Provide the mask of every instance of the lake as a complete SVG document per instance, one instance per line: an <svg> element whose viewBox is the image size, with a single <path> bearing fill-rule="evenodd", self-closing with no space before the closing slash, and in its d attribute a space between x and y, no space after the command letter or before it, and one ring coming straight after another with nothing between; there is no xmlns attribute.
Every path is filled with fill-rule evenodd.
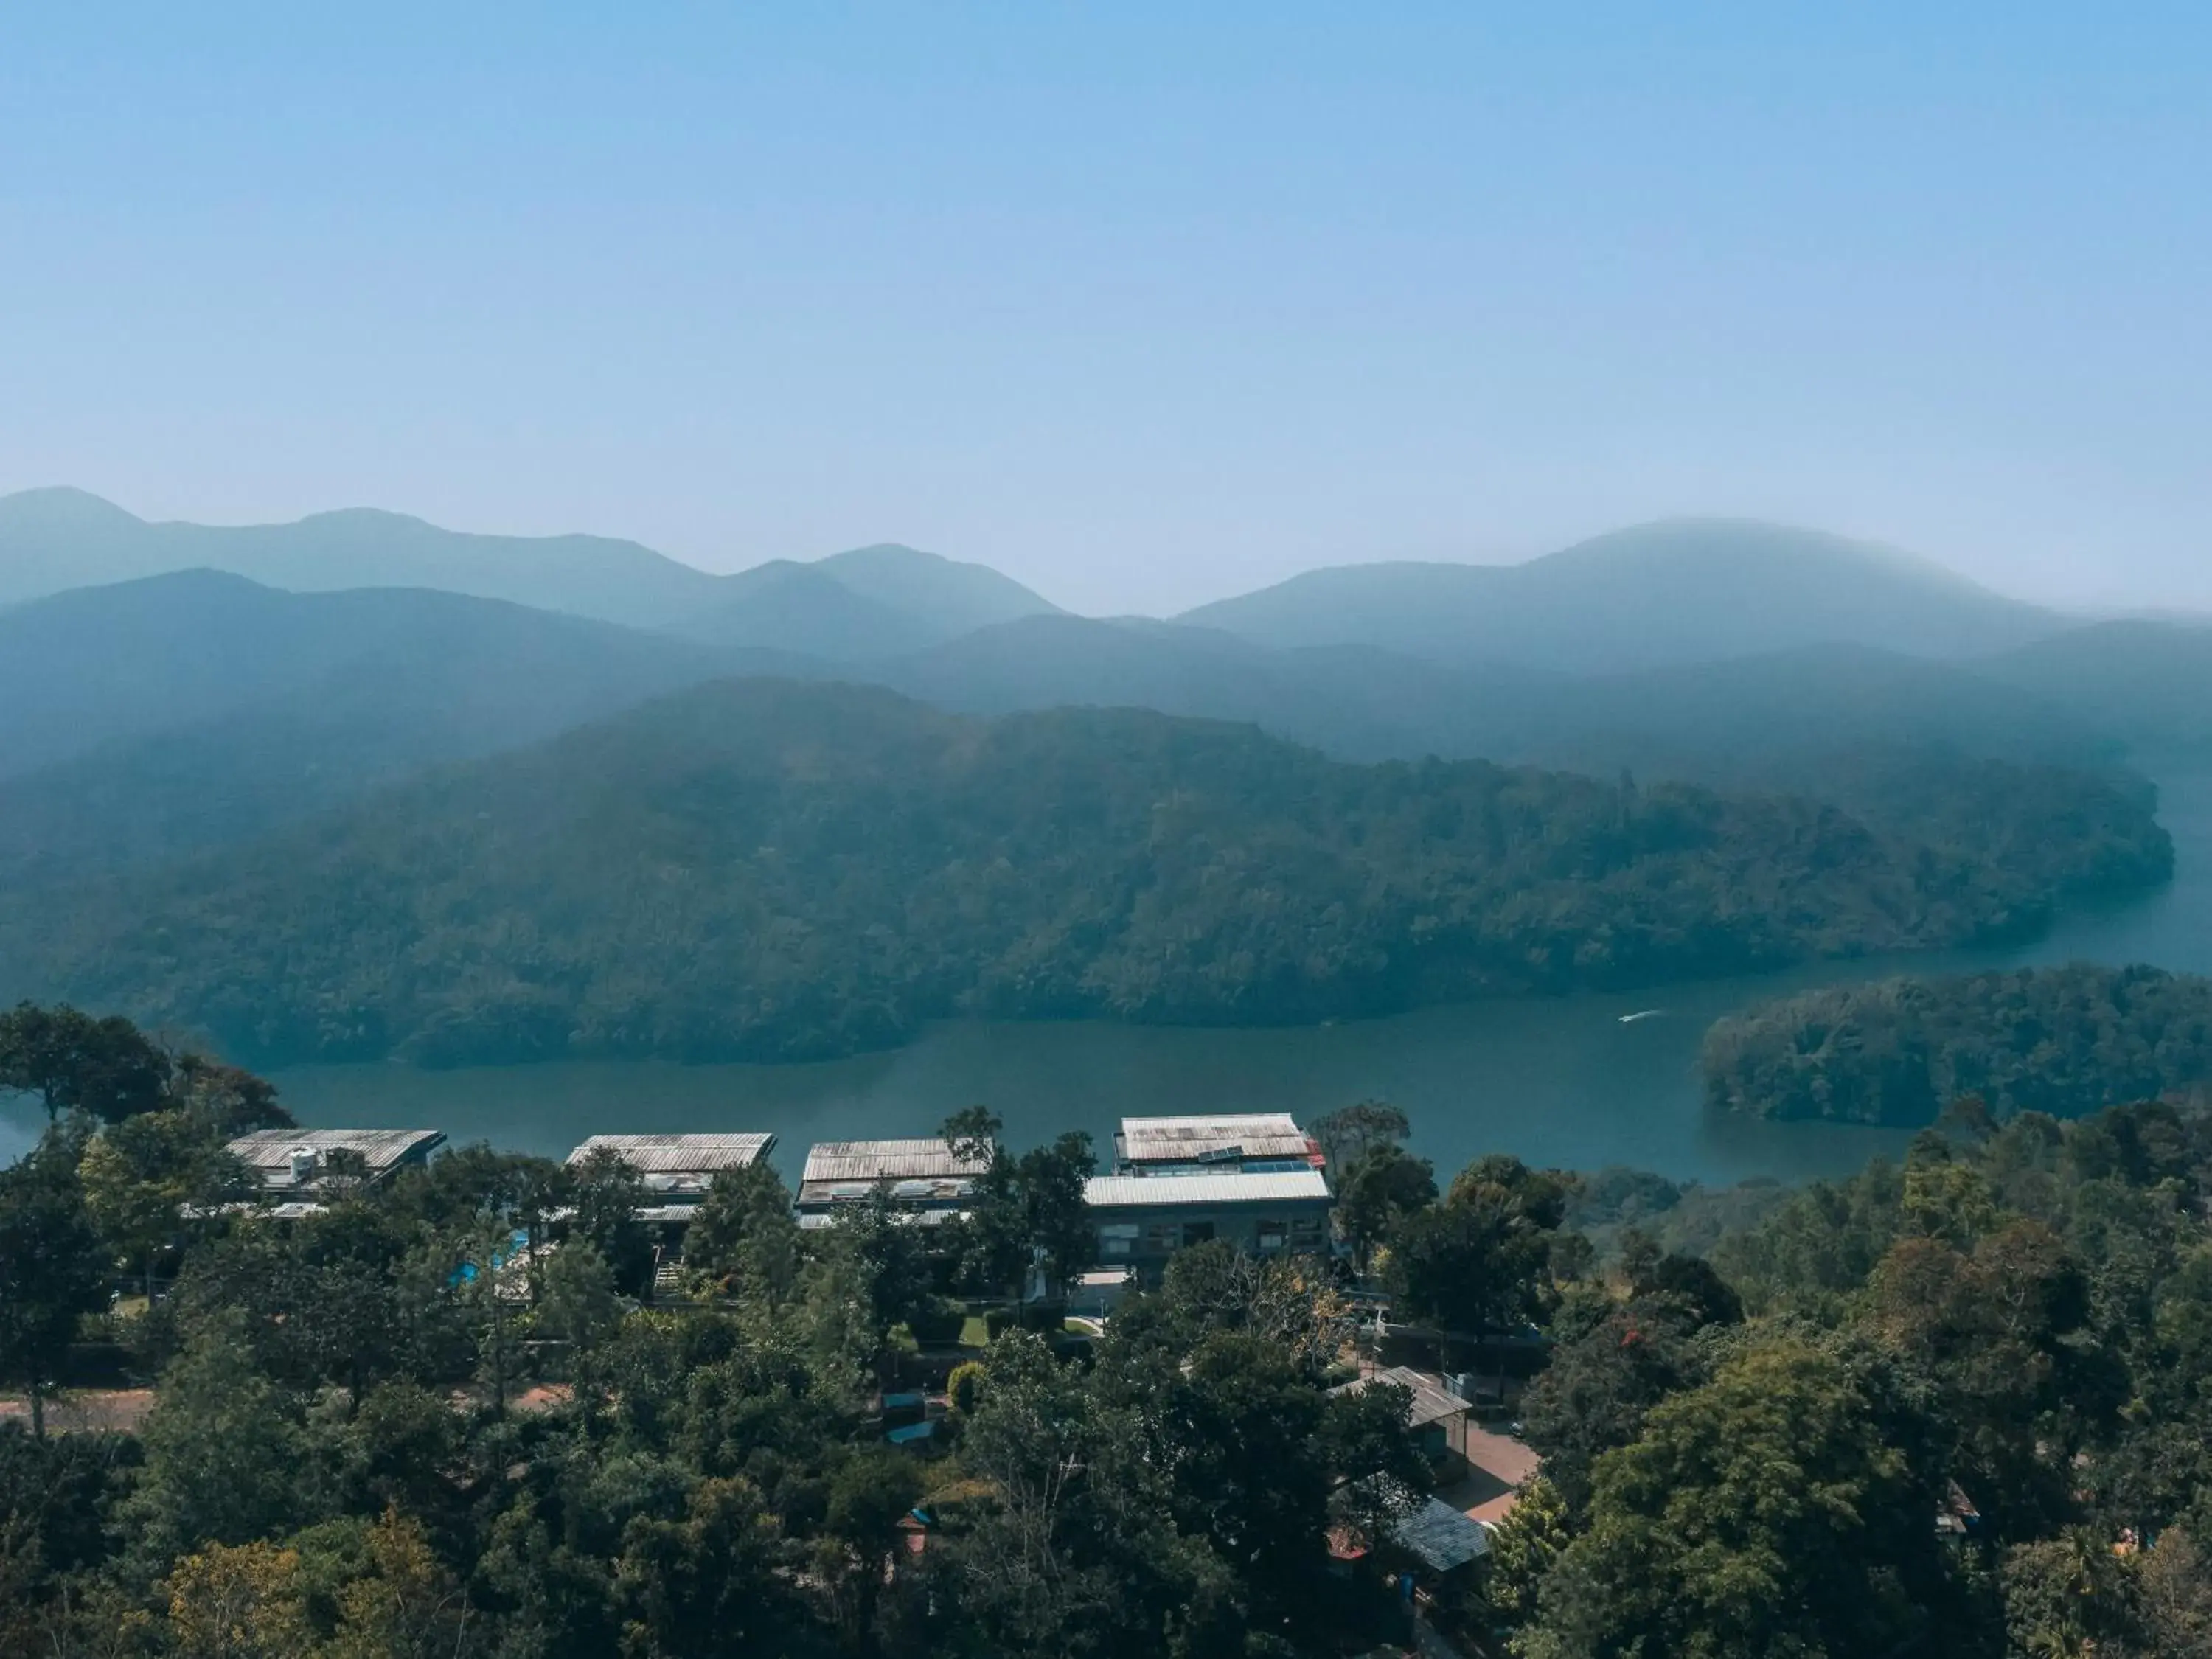
<svg viewBox="0 0 2212 1659"><path fill-rule="evenodd" d="M1589 1170L1617 1163L1716 1183L1762 1175L1793 1180L1845 1172L1910 1138L1902 1132L1829 1124L1777 1124L1717 1117L1705 1109L1694 1058L1711 1020L1755 1000L1814 985L1857 981L1899 971L1934 973L2081 959L2212 973L2212 768L2159 768L2164 821L2177 842L2178 876L2166 890L2121 904L2069 912L2047 937L2021 947L1811 964L1781 975L1695 982L1620 995L1486 1002L1317 1028L1223 1030L1039 1023L946 1022L904 1050L801 1066L592 1062L428 1072L387 1065L295 1068L274 1074L286 1103L306 1125L439 1127L451 1138L558 1156L597 1132L768 1131L778 1136L776 1162L793 1174L812 1140L927 1134L952 1109L981 1102L1000 1112L1016 1146L1082 1127L1106 1147L1121 1115L1284 1109L1310 1118L1361 1098L1389 1099L1412 1117L1416 1149L1448 1173L1483 1152L1506 1151L1534 1163ZM0 1125L0 1158L20 1152L37 1120L15 1108ZM1656 1015L1623 1024L1621 1016L1651 1009Z"/></svg>

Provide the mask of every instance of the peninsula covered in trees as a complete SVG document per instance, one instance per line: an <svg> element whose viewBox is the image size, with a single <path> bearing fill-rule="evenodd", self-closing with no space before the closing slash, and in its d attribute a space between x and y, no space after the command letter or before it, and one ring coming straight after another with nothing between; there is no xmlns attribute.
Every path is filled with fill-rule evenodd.
<svg viewBox="0 0 2212 1659"><path fill-rule="evenodd" d="M0 912L0 991L121 1008L257 1064L394 1057L440 1065L580 1055L797 1060L898 1044L927 1018L956 1014L1261 1024L1376 1014L1449 999L1641 985L1868 952L1926 949L2033 932L2064 892L2162 880L2172 854L2147 793L2084 776L1983 764L1919 774L1936 798L1908 820L1882 813L1874 785L1866 817L1803 799L1583 778L1479 762L1345 764L1243 727L1127 710L1066 709L981 720L946 714L872 689L762 680L711 683L528 750L451 767L264 839L130 875L12 897Z"/></svg>
<svg viewBox="0 0 2212 1659"><path fill-rule="evenodd" d="M1771 1117L1912 1125L1930 1122L1949 1103L1973 1096L2000 1119L2028 1110L2072 1118L2129 1101L2202 1093L2212 1079L2212 981L2140 966L2118 969L2079 963L2063 968L2001 971L1936 980L1895 978L1865 985L1823 988L1766 1004L1716 1023L1705 1041L1701 1060L1710 1099L1719 1107Z"/></svg>

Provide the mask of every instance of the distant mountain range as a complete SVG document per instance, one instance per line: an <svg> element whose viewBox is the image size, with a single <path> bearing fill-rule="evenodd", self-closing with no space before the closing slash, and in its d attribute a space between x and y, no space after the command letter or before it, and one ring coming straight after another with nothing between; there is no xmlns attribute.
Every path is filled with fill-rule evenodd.
<svg viewBox="0 0 2212 1659"><path fill-rule="evenodd" d="M1176 621L1275 649L1359 646L1453 666L1509 665L1577 673L1615 672L1827 645L1853 645L1935 659L1958 659L2012 648L2069 628L2069 619L1984 589L1923 559L1816 532L1731 520L1686 520L1630 527L1516 566L1383 562L1317 569L1264 590L1197 608ZM294 592L372 587L429 587L640 627L663 628L714 645L769 647L841 663L874 661L944 644L977 629L1059 612L1048 600L994 570L889 544L805 562L779 560L729 576L711 575L633 543L592 537L516 538L451 532L410 517L365 509L319 514L293 524L229 528L145 521L82 491L49 488L0 498L0 606L78 587L198 568L222 570Z"/></svg>
<svg viewBox="0 0 2212 1659"><path fill-rule="evenodd" d="M952 713L992 715L1073 705L1123 706L1251 724L1347 761L1465 757L1807 794L1879 817L1863 787L1869 753L1905 749L2094 769L2147 750L2212 746L2212 629L2151 621L2071 625L1892 554L1771 527L1670 526L1625 533L1507 572L1455 567L1368 567L1328 572L1191 614L1224 624L1072 617L997 572L890 544L713 577L625 543L462 537L383 514L341 514L250 532L145 524L76 491L38 491L0 500L0 592L62 568L60 549L85 526L143 559L155 544L193 557L228 550L307 592L202 568L74 589L0 611L0 888L51 886L246 840L425 769L521 746L686 686L733 675L876 683ZM1590 592L1590 640L1473 656L1485 614L1436 596L1499 588L1501 574L1522 585L1525 640L1577 583ZM1704 604L1705 659L1665 660L1697 642L1651 599L1659 640L1623 640L1628 620L1601 578L1650 594L1670 569ZM589 568L611 594L622 570L644 574L624 602L659 622L650 628L563 613L544 583ZM1811 619L1714 595L1727 570L1772 605L1798 569L1821 604ZM538 605L380 581L426 574L453 586L528 586ZM1968 642L2037 635L1968 658ZM1557 659L1632 661L1569 672ZM1928 616L1946 617L1950 638L1930 642ZM343 520L366 541L325 533ZM345 576L366 586L319 592Z"/></svg>
<svg viewBox="0 0 2212 1659"><path fill-rule="evenodd" d="M435 589L634 626L673 628L715 644L760 645L841 659L919 647L968 630L1055 608L998 572L890 544L857 549L808 564L781 560L732 576L715 576L628 541L586 536L526 538L454 532L409 516L363 508L327 513L286 525L223 527L145 521L87 492L53 487L0 497L0 606L75 589L204 568L244 576L265 586L300 592L392 587Z"/></svg>
<svg viewBox="0 0 2212 1659"><path fill-rule="evenodd" d="M1256 592L1200 607L1178 619L1279 647L1360 643L1449 663L1508 662L1578 672L1617 671L1845 642L1929 658L1962 658L2015 647L2065 627L2063 617L1984 589L1936 565L1887 549L1807 530L1732 520L1681 520L1626 528L1521 564L1382 563L1318 569Z"/></svg>

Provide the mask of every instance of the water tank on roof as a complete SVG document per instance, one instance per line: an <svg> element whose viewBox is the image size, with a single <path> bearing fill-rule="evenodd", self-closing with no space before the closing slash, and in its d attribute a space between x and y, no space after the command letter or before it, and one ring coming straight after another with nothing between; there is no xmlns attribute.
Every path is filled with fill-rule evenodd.
<svg viewBox="0 0 2212 1659"><path fill-rule="evenodd" d="M291 1183L295 1186L306 1185L313 1178L318 1161L316 1152L307 1146L294 1146L288 1153Z"/></svg>

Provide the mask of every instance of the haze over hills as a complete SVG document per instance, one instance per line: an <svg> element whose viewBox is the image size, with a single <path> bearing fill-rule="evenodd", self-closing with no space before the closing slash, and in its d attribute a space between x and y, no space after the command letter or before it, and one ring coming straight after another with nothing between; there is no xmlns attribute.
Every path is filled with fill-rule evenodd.
<svg viewBox="0 0 2212 1659"><path fill-rule="evenodd" d="M229 527L145 521L95 496L70 489L41 489L0 498L0 605L74 588L194 568L218 569L295 592L391 586L434 588L638 625L653 625L712 602L716 578L632 542L582 535L538 538L478 535L446 530L410 516L364 508L321 514L289 524Z"/></svg>
<svg viewBox="0 0 2212 1659"><path fill-rule="evenodd" d="M717 650L661 635L466 596L403 589L293 595L220 573L198 570L71 592L0 614L0 885L58 880L244 838L441 761L509 749L702 678L738 672L811 672L810 665L772 653Z"/></svg>
<svg viewBox="0 0 2212 1659"><path fill-rule="evenodd" d="M1038 614L922 648L845 661L780 650L705 643L453 595L398 589L298 596L202 571L76 592L0 614L0 691L15 716L0 728L0 884L49 883L244 837L331 805L425 765L526 743L681 686L736 672L878 682L952 712L994 714L1070 705L1124 706L1251 723L1344 760L1483 757L1584 772L1771 789L1868 805L1842 789L1835 757L1910 749L2096 769L2113 763L2138 727L2171 745L2189 732L2212 742L2212 655L2194 633L2148 623L2085 633L2090 663L2069 679L2021 653L1960 665L1840 646L1608 676L1575 677L1498 665L1458 669L1360 646L1277 650L1183 624ZM2109 696L2093 665L2113 651L2172 670L2166 703ZM790 592L842 594L846 615L878 612L806 566L787 566ZM738 637L798 639L797 624ZM2071 635L2029 649L2057 653Z"/></svg>
<svg viewBox="0 0 2212 1659"><path fill-rule="evenodd" d="M880 544L808 562L779 560L720 580L721 592L714 604L672 624L676 631L714 644L777 648L838 662L871 661L912 652L1015 618L1061 614L1047 601L995 571L896 544Z"/></svg>
<svg viewBox="0 0 2212 1659"><path fill-rule="evenodd" d="M1624 785L1474 762L1349 766L1244 727L1133 711L1062 710L979 723L874 689L728 679L691 689L528 749L442 768L265 838L106 883L21 897L0 908L0 994L68 997L212 1034L228 1054L265 1061L397 1056L439 1064L586 1054L775 1059L830 1054L901 1041L922 1018L959 1012L1251 1024L1360 1014L1471 995L1638 983L1770 967L1815 956L1943 945L2033 927L2071 877L2112 868L2112 839L2132 839L2138 879L2155 878L2166 843L2142 807L2106 793L2090 836L2018 793L1978 797L1946 841L1889 834L1804 800ZM2015 802L2038 828L2021 837L1995 833Z"/></svg>
<svg viewBox="0 0 2212 1659"><path fill-rule="evenodd" d="M1073 617L990 569L887 544L701 580L707 599L673 628L636 629L456 593L383 587L300 594L205 569L73 591L0 613L0 887L46 886L244 840L432 765L510 749L702 680L738 673L878 683L951 712L992 715L1068 706L1124 707L1250 723L1343 760L1478 759L1808 795L1899 828L1912 792L1898 783L1933 753L2102 770L2136 749L2212 743L2212 630L2149 621L2080 626L1967 661L1844 641L1597 673L1425 656L1361 642L1278 646L1187 622ZM2010 629L2028 611L1909 561L1816 537L1825 582L1843 562L1887 597L1837 611L1849 626L1898 635L1929 592ZM1717 555L1699 534L1630 532L1538 562L1557 595L1629 566L1698 572L1763 556L1787 576L1793 555L1737 525ZM0 523L53 522L160 531L77 493L47 491L0 501ZM1717 600L1712 647L1747 636L1747 624ZM1490 580L1498 571L1429 566L1423 575ZM1385 632L1352 608L1342 628ZM1373 570L1316 573L1318 584ZM1280 608L1281 588L1251 598Z"/></svg>
<svg viewBox="0 0 2212 1659"><path fill-rule="evenodd" d="M2051 636L1975 665L1978 672L2020 696L2064 707L2073 717L2140 750L2212 746L2212 627L2202 620L2160 621L2137 619L2094 623Z"/></svg>
<svg viewBox="0 0 2212 1659"><path fill-rule="evenodd" d="M1622 529L1517 566L1388 562L1318 569L1256 592L1204 605L1178 618L1277 647L1364 643L1449 663L1509 662L1578 672L1630 669L1844 642L1931 658L1961 658L2014 647L2067 625L2059 616L1988 591L1933 564L1894 551L1810 530L1717 518L1668 521Z"/></svg>
<svg viewBox="0 0 2212 1659"><path fill-rule="evenodd" d="M1934 659L1961 659L2010 648L2069 626L2065 617L1985 590L1920 558L1809 530L1717 518L1635 526L1516 566L1372 563L1326 568L1187 613L1177 621L1279 648L1356 644L1455 665L1513 665L1576 672L1619 672L1838 643ZM436 587L641 626L665 626L714 643L763 646L851 663L928 648L982 628L1058 612L1048 601L996 570L887 543L807 562L776 561L729 576L711 575L632 543L583 536L534 538L459 534L408 517L363 509L317 515L295 524L234 528L148 523L80 490L41 489L0 499L0 605L71 587L190 568L221 568L294 592L392 586Z"/></svg>

